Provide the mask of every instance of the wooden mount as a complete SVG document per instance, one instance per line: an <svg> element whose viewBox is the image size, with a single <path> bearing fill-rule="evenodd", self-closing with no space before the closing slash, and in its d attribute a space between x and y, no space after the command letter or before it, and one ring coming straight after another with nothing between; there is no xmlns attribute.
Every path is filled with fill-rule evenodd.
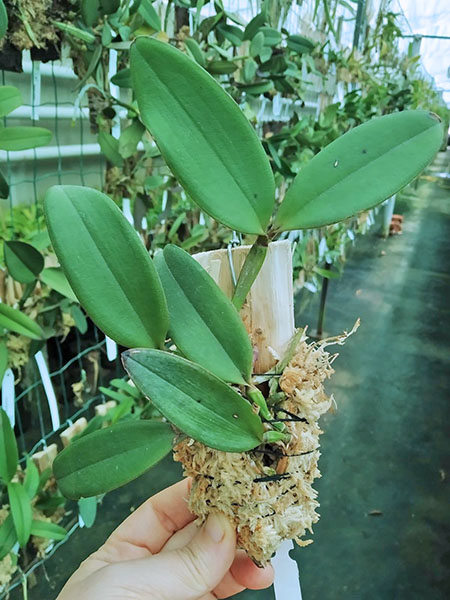
<svg viewBox="0 0 450 600"><path fill-rule="evenodd" d="M240 314L250 336L255 350L254 373L266 373L282 357L295 330L294 317L291 244L287 239L270 243L264 264L254 283ZM227 249L220 249L193 255L194 257L206 270L228 297L232 298L233 285ZM251 246L238 246L231 251L236 276L237 278Z"/></svg>

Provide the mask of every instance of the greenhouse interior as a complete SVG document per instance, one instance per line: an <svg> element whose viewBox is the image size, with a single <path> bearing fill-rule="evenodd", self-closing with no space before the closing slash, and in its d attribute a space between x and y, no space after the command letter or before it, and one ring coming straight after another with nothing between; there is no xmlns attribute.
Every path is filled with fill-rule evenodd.
<svg viewBox="0 0 450 600"><path fill-rule="evenodd" d="M231 597L243 600L447 600L450 596L449 314L450 208L450 4L444 0L79 0L0 0L0 600L208 600Z"/></svg>

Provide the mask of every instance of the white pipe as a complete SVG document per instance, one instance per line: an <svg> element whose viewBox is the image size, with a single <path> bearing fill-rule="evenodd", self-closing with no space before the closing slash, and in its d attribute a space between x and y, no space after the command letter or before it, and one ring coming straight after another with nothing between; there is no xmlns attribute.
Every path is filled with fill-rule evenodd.
<svg viewBox="0 0 450 600"><path fill-rule="evenodd" d="M53 69L51 64L41 63L41 75L43 76L50 77L54 76L59 79L69 79L78 80L78 78L70 67L62 66L58 65L54 65ZM25 60L23 63L23 72L26 74L32 74L32 61Z"/></svg>
<svg viewBox="0 0 450 600"><path fill-rule="evenodd" d="M74 120L80 116L80 110L82 117L87 118L89 117L89 108L85 107L75 111L73 107L69 106L64 106L51 105L47 106L39 106L39 117L42 119L52 119L56 118L61 119L70 119ZM21 118L26 119L32 118L33 111L31 106L20 106L9 114L7 118Z"/></svg>
<svg viewBox="0 0 450 600"><path fill-rule="evenodd" d="M35 158L35 152L37 160L46 160L55 159L59 157L78 157L82 154L86 156L101 155L100 145L95 143L80 145L80 144L57 146L45 146L34 149L19 151L14 151L8 152L4 151L0 151L0 161L5 161L9 158L9 162L19 162L30 161Z"/></svg>

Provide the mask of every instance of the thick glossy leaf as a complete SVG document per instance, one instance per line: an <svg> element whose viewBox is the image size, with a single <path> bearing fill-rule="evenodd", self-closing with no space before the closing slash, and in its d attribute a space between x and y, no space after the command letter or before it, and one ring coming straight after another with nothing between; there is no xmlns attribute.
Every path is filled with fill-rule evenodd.
<svg viewBox="0 0 450 600"><path fill-rule="evenodd" d="M38 276L44 267L44 259L41 253L31 245L20 241L8 241L4 243L4 255L5 263L10 274L14 279L22 283L32 283Z"/></svg>
<svg viewBox="0 0 450 600"><path fill-rule="evenodd" d="M232 45L237 47L241 45L243 40L243 34L244 34L243 30L238 27L229 25L223 25L219 24L217 29Z"/></svg>
<svg viewBox="0 0 450 600"><path fill-rule="evenodd" d="M53 289L62 295L76 302L78 302L77 298L74 293L65 275L61 268L57 267L50 267L44 269L40 274L39 278L44 284Z"/></svg>
<svg viewBox="0 0 450 600"><path fill-rule="evenodd" d="M114 165L119 167L123 165L123 159L119 151L119 140L113 137L112 135L105 131L100 131L98 134L98 140L102 153L105 155L106 159Z"/></svg>
<svg viewBox="0 0 450 600"><path fill-rule="evenodd" d="M9 194L9 186L5 178L1 172L0 173L0 198L4 199L8 198Z"/></svg>
<svg viewBox="0 0 450 600"><path fill-rule="evenodd" d="M44 332L38 324L29 317L18 310L3 303L0 303L0 329L4 328L10 331L23 335L32 339L39 340L44 339Z"/></svg>
<svg viewBox="0 0 450 600"><path fill-rule="evenodd" d="M157 31L161 31L161 22L158 14L155 9L150 0L141 0L138 10L139 13L143 18L147 25L148 25L153 29Z"/></svg>
<svg viewBox="0 0 450 600"><path fill-rule="evenodd" d="M40 477L39 472L36 466L33 461L29 458L27 458L26 473L23 485L29 499L32 500L37 493L40 483Z"/></svg>
<svg viewBox="0 0 450 600"><path fill-rule="evenodd" d="M95 523L97 512L97 497L95 496L93 497L85 498L81 498L78 502L79 512L82 519L86 527L89 528Z"/></svg>
<svg viewBox="0 0 450 600"><path fill-rule="evenodd" d="M161 279L166 296L169 310L169 334L181 352L189 359L201 365L225 381L241 384L250 380L253 357L253 350L245 327L236 309L208 274L198 262L182 249L169 244L155 258L155 264Z"/></svg>
<svg viewBox="0 0 450 600"><path fill-rule="evenodd" d="M237 70L238 66L237 64L231 61L225 60L212 60L207 65L207 69L210 73L215 74L230 74Z"/></svg>
<svg viewBox="0 0 450 600"><path fill-rule="evenodd" d="M67 531L62 527L54 523L50 522L37 520L33 520L31 526L31 535L53 540L57 541L62 540L66 537Z"/></svg>
<svg viewBox="0 0 450 600"><path fill-rule="evenodd" d="M206 212L219 221L239 231L258 234L264 233L274 207L274 182L268 159L253 129L235 102L210 75L185 55L170 45L148 38L138 38L131 50L131 67L133 82L143 122L149 128L170 168L191 197Z"/></svg>
<svg viewBox="0 0 450 600"><path fill-rule="evenodd" d="M266 22L266 14L264 9L263 11L255 16L247 25L244 32L243 39L246 40L252 40L259 30Z"/></svg>
<svg viewBox="0 0 450 600"><path fill-rule="evenodd" d="M137 145L141 139L145 130L144 126L140 122L139 120L135 119L130 125L123 130L120 136L119 141L119 147L118 145L119 152L123 158L129 158L135 153L137 149Z"/></svg>
<svg viewBox="0 0 450 600"><path fill-rule="evenodd" d="M110 491L125 484L139 476L159 461L171 451L174 435L168 423L152 421L131 421L112 426L92 433L73 441L69 446L56 457L53 466L53 470L61 491L67 498L78 499L82 497L90 497Z"/></svg>
<svg viewBox="0 0 450 600"><path fill-rule="evenodd" d="M62 31L68 34L89 44L93 44L95 41L95 35L88 31L79 28L73 25L66 23L53 21L53 25Z"/></svg>
<svg viewBox="0 0 450 600"><path fill-rule="evenodd" d="M0 149L8 151L18 151L42 146L48 144L52 137L52 133L47 129L39 127L15 126L17 127L0 127Z"/></svg>
<svg viewBox="0 0 450 600"><path fill-rule="evenodd" d="M374 206L397 192L421 172L434 157L442 140L442 124L434 114L424 111L405 111L373 119L355 128L327 146L301 169L287 193L276 218L275 227L280 230L287 230L318 227L337 222Z"/></svg>
<svg viewBox="0 0 450 600"><path fill-rule="evenodd" d="M260 54L264 47L264 33L260 30L254 37L251 42L250 47L250 55L254 57L258 56Z"/></svg>
<svg viewBox="0 0 450 600"><path fill-rule="evenodd" d="M0 117L4 117L18 107L22 105L22 98L20 92L16 87L12 86L0 86Z"/></svg>
<svg viewBox="0 0 450 600"><path fill-rule="evenodd" d="M122 353L124 366L138 388L147 396L166 418L187 435L213 448L231 452L240 452L249 450L260 444L263 436L263 427L260 418L254 413L250 404L228 385L202 367L170 353L158 350L135 349Z"/></svg>
<svg viewBox="0 0 450 600"><path fill-rule="evenodd" d="M9 483L16 473L18 464L18 451L14 433L7 415L4 410L0 408L0 477L4 483Z"/></svg>
<svg viewBox="0 0 450 600"><path fill-rule="evenodd" d="M206 63L204 54L198 43L195 39L191 38L184 39L184 44L189 53L196 62L203 67L205 67Z"/></svg>
<svg viewBox="0 0 450 600"><path fill-rule="evenodd" d="M118 86L122 88L132 88L131 73L128 67L117 72L111 79L111 83Z"/></svg>
<svg viewBox="0 0 450 600"><path fill-rule="evenodd" d="M157 347L163 344L168 326L168 318L165 298L157 273L147 252L135 231L112 200L100 192L89 188L74 186L55 186L48 190L45 201L45 211L49 231L55 251L73 290L89 316L106 334L120 344L130 347L136 346Z"/></svg>
<svg viewBox="0 0 450 600"><path fill-rule="evenodd" d="M23 486L18 483L13 482L8 484L7 488L11 513L18 541L20 546L23 547L27 544L31 533L32 517L32 509L30 500Z"/></svg>
<svg viewBox="0 0 450 600"><path fill-rule="evenodd" d="M271 27L263 27L259 30L262 31L264 35L264 45L272 47L280 43L282 38L281 33L277 30Z"/></svg>
<svg viewBox="0 0 450 600"><path fill-rule="evenodd" d="M0 0L0 39L3 38L7 31L8 27L8 17L5 5L3 0Z"/></svg>
<svg viewBox="0 0 450 600"><path fill-rule="evenodd" d="M82 17L84 22L86 26L91 27L97 22L102 14L100 0L80 0L80 8Z"/></svg>
<svg viewBox="0 0 450 600"><path fill-rule="evenodd" d="M0 388L1 388L4 375L8 366L8 351L6 343L6 341L2 339L0 339Z"/></svg>
<svg viewBox="0 0 450 600"><path fill-rule="evenodd" d="M5 520L0 526L0 562L12 549L17 541L17 535L14 526L13 519L10 513Z"/></svg>
<svg viewBox="0 0 450 600"><path fill-rule="evenodd" d="M298 35L292 35L287 38L287 47L291 50L297 52L298 54L302 54L311 51L315 46L314 42L308 38L304 36Z"/></svg>

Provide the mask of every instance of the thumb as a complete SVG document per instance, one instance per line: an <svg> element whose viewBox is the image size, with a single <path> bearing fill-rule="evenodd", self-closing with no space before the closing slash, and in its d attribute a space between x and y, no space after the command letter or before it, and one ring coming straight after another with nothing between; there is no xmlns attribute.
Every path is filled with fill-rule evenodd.
<svg viewBox="0 0 450 600"><path fill-rule="evenodd" d="M209 516L206 522L199 530L191 541L183 548L159 554L145 560L145 588L151 592L148 598L156 598L175 600L196 600L202 598L217 586L229 569L235 557L236 547L236 538L234 529L229 520L223 514L217 513Z"/></svg>

